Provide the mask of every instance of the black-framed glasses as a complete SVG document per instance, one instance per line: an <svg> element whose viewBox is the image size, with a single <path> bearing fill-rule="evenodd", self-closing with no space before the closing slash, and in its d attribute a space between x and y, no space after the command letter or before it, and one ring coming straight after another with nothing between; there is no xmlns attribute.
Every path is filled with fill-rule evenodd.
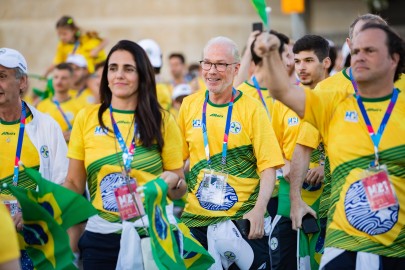
<svg viewBox="0 0 405 270"><path fill-rule="evenodd" d="M208 71L211 69L212 65L214 65L214 66L217 71L222 72L226 71L227 67L234 64L237 64L237 62L233 63L213 63L205 61L201 61L199 62L203 70Z"/></svg>

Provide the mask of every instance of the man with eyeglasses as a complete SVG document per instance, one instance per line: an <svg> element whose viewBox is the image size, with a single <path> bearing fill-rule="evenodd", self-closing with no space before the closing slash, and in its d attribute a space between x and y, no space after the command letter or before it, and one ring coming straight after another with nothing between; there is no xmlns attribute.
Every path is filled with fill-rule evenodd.
<svg viewBox="0 0 405 270"><path fill-rule="evenodd" d="M185 98L181 106L178 120L183 136L183 160L190 159L190 171L187 183L189 188L188 199L182 218L193 234L215 259L214 269L270 269L270 262L268 238L271 221L267 214L266 207L274 187L276 169L283 165L281 151L263 105L258 101L231 87L239 68L239 54L236 44L230 39L223 37L217 37L210 40L204 48L204 56L201 62L203 77L207 87L206 92L199 92Z"/></svg>

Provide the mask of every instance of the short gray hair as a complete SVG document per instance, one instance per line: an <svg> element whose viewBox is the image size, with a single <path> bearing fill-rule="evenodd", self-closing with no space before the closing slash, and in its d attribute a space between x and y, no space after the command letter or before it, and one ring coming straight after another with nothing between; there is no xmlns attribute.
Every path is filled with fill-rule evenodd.
<svg viewBox="0 0 405 270"><path fill-rule="evenodd" d="M234 59L234 62L240 63L240 56L237 44L232 40L229 38L223 36L219 36L213 38L208 41L203 50L205 56L205 54L207 49L211 46L215 44L222 44L229 45L230 49L231 49L231 53Z"/></svg>
<svg viewBox="0 0 405 270"><path fill-rule="evenodd" d="M12 69L16 70L15 71L15 76L17 80L21 79L22 77L27 75L21 68L17 67Z"/></svg>

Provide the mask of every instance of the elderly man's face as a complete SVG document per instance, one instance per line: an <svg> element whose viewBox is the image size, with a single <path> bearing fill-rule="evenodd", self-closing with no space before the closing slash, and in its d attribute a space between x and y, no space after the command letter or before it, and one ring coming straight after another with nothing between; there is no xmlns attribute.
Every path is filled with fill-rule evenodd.
<svg viewBox="0 0 405 270"><path fill-rule="evenodd" d="M17 103L20 99L21 91L27 87L27 81L26 76L20 79L16 79L16 73L14 69L7 68L0 65L0 106L12 104Z"/></svg>

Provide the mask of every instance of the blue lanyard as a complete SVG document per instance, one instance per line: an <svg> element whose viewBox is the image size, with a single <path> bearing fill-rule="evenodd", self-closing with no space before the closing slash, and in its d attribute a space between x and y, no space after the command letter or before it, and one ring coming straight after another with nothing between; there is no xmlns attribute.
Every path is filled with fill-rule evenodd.
<svg viewBox="0 0 405 270"><path fill-rule="evenodd" d="M123 153L123 161L125 170L128 175L131 169L131 164L136 148L135 140L137 132L137 124L135 121L134 128L134 135L132 139L130 148L127 147L121 133L115 120L113 116L113 110L111 104L109 108L110 110L110 115L114 133L116 137L120 147Z"/></svg>
<svg viewBox="0 0 405 270"><path fill-rule="evenodd" d="M52 99L53 102L56 106L59 111L62 115L67 125L69 130L72 130L72 126L69 120L61 107L59 102L55 99Z"/></svg>
<svg viewBox="0 0 405 270"><path fill-rule="evenodd" d="M236 91L233 87L232 91L232 95L231 100L228 105L228 110L225 129L223 141L222 154L222 159L221 161L223 171L226 165L227 151L228 139L231 119L232 115L234 100L236 93ZM207 126L206 121L207 123L206 117L207 105L209 98L209 91L207 91L203 106L202 119L202 129L204 142L204 146L206 155L207 163L208 167L210 167L211 163L209 146L208 139Z"/></svg>
<svg viewBox="0 0 405 270"><path fill-rule="evenodd" d="M26 120L26 109L25 107L26 105L24 101L22 101L22 110L20 118L20 126L18 139L14 165L13 181L13 185L17 187L19 175L19 165L21 154L23 140Z"/></svg>
<svg viewBox="0 0 405 270"><path fill-rule="evenodd" d="M270 112L269 114L268 108L266 104L263 96L262 93L260 86L255 76L254 75L251 77L251 81L252 80L255 87L261 100L261 101L265 108L268 116L270 117Z"/></svg>
<svg viewBox="0 0 405 270"><path fill-rule="evenodd" d="M382 137L384 131L389 119L391 115L397 100L399 92L398 89L394 88L392 96L390 102L379 127L377 133L375 133L368 115L360 96L358 93L358 89L357 84L353 78L352 73L352 69L350 69L350 78L354 88L356 95L356 100L360 109L360 111L366 124L368 131L374 146L375 158L374 164L371 165L379 167L379 162L378 147Z"/></svg>
<svg viewBox="0 0 405 270"><path fill-rule="evenodd" d="M78 48L80 44L79 38L77 41L75 41L73 50L71 54L75 54L77 49L78 49Z"/></svg>

